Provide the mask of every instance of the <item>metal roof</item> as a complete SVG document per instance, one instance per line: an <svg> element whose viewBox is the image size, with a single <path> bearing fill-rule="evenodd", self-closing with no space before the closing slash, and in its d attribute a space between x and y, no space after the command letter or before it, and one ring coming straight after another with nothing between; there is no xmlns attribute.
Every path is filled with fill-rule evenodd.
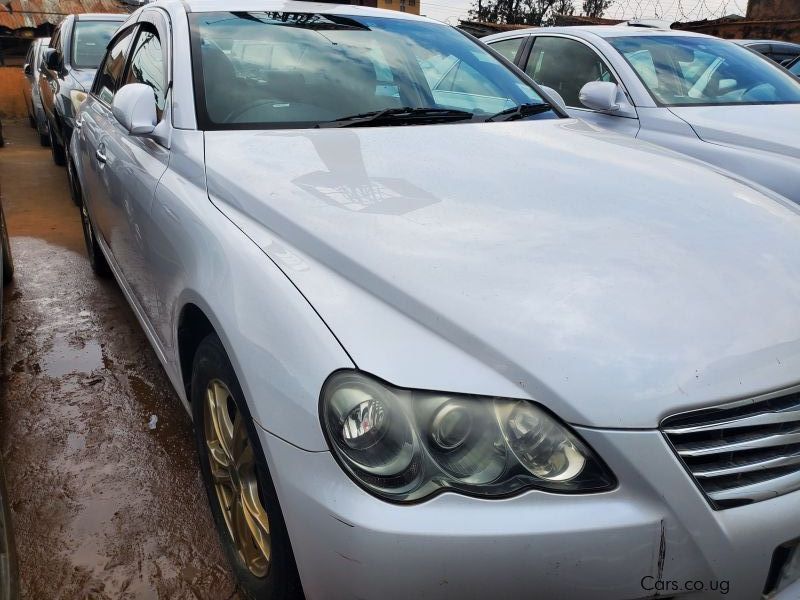
<svg viewBox="0 0 800 600"><path fill-rule="evenodd" d="M58 23L68 14L93 12L98 13L115 13L130 12L131 8L135 8L139 3L134 1L112 0L11 0L8 7L0 5L0 28L5 28L10 30L27 29L34 29L45 23L54 25Z"/></svg>

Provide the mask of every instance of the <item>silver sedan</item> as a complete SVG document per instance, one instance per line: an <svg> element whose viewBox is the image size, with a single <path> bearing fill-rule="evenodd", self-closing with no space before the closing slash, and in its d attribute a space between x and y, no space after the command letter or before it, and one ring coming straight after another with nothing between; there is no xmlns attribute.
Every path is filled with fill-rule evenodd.
<svg viewBox="0 0 800 600"><path fill-rule="evenodd" d="M800 398L800 215L795 205L672 154L566 117L521 71L459 31L428 19L363 7L261 0L162 0L141 8L117 32L80 113L68 158L81 205L88 256L97 274L116 277L194 423L202 471L222 544L246 595L253 598L537 598L756 597L797 598Z"/></svg>
<svg viewBox="0 0 800 600"><path fill-rule="evenodd" d="M626 26L591 26L529 29L493 35L482 40L524 69L536 82L558 92L569 114L610 130L681 152L768 188L800 204L800 82L775 63L739 45L710 36L681 31L651 29Z"/></svg>

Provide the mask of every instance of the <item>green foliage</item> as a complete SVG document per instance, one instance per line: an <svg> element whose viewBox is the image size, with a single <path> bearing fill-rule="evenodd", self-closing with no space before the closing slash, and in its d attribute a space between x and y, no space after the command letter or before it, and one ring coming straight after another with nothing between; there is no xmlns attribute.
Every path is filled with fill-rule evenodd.
<svg viewBox="0 0 800 600"><path fill-rule="evenodd" d="M473 20L496 23L519 24L534 26L553 24L554 15L561 14L572 15L575 11L574 0L476 0L470 12L470 16Z"/></svg>
<svg viewBox="0 0 800 600"><path fill-rule="evenodd" d="M613 0L583 0L583 14L586 16L599 18L603 16L604 12L613 4Z"/></svg>

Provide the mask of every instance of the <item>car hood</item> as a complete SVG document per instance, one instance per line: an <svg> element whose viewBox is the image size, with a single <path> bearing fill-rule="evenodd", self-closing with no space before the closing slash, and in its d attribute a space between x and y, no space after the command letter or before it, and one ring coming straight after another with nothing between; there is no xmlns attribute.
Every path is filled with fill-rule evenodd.
<svg viewBox="0 0 800 600"><path fill-rule="evenodd" d="M701 139L709 142L755 149L784 155L800 159L800 103L779 105L714 106L694 107L671 107L671 111L690 125Z"/></svg>
<svg viewBox="0 0 800 600"><path fill-rule="evenodd" d="M409 127L206 133L207 181L211 200L285 271L360 367L400 386L535 398L572 423L591 426L653 427L668 413L780 387L800 381L800 219L797 208L669 152L604 132L574 120Z"/></svg>

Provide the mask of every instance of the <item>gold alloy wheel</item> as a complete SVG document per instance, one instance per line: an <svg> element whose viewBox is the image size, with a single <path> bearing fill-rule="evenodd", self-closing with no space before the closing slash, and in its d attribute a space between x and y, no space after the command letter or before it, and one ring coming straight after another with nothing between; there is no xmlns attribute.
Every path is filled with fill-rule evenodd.
<svg viewBox="0 0 800 600"><path fill-rule="evenodd" d="M249 439L243 417L227 386L222 381L214 379L208 384L204 409L204 431L213 483L228 530L241 560L253 575L259 578L265 577L269 570L271 555L271 541L269 519L263 503L256 474L255 454Z"/></svg>

